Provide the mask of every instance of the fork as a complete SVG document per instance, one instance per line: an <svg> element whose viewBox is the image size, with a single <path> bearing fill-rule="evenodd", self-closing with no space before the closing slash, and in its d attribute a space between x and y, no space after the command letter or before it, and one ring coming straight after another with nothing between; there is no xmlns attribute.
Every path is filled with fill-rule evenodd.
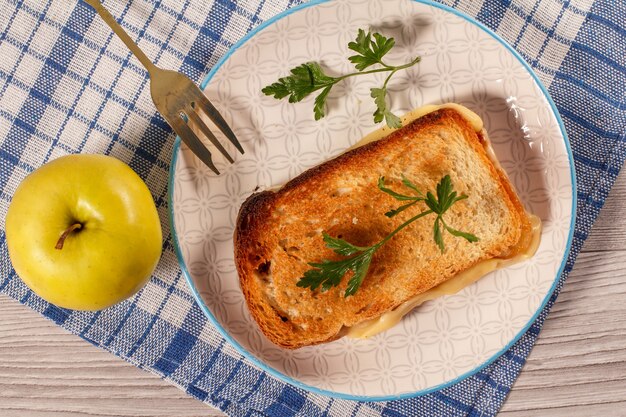
<svg viewBox="0 0 626 417"><path fill-rule="evenodd" d="M245 153L232 130L221 115L204 94L189 78L182 74L174 71L161 69L150 60L104 7L99 0L83 0L94 9L113 31L124 43L145 68L149 75L151 96L157 109L182 140L196 156L214 172L219 175L219 171L214 165L210 152L190 127L190 123L196 127L224 156L231 163L235 162L213 133L200 117L198 111L202 111L240 152Z"/></svg>

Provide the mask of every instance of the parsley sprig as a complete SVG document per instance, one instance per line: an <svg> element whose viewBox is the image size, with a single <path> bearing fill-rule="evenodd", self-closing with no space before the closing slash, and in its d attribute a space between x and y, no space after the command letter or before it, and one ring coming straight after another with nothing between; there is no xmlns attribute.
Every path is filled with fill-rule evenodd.
<svg viewBox="0 0 626 417"><path fill-rule="evenodd" d="M429 191L425 195L409 180L403 176L402 184L412 191L415 195L404 195L385 186L385 177L379 177L378 188L399 201L408 202L385 213L386 217L393 217L421 201L425 203L428 209L408 219L379 242L365 247L354 245L342 239L333 237L324 232L323 237L326 246L338 254L349 258L334 261L325 259L320 262L308 263L313 268L305 272L296 285L314 290L320 287L322 292L339 285L342 278L351 270L353 274L348 283L344 295L345 297L355 294L366 276L373 257L377 250L399 232L418 219L431 214L436 214L433 230L434 240L442 253L446 251L441 230L447 231L454 236L463 238L471 242L475 242L479 239L473 234L457 230L451 227L444 221L443 216L455 202L468 198L465 194L458 195L453 189L452 182L449 175L445 175L436 186L436 196Z"/></svg>
<svg viewBox="0 0 626 417"><path fill-rule="evenodd" d="M333 86L348 77L383 72L390 72L381 88L370 88L370 94L376 106L376 110L373 114L375 123L379 123L385 120L388 127L397 128L401 126L401 119L392 113L386 100L388 82L396 72L411 67L422 60L419 56L407 64L396 66L389 65L383 61L384 56L395 46L395 40L384 36L378 33L372 33L359 29L356 40L348 44L348 48L357 53L348 58L355 66L358 71L336 77L325 74L321 66L315 62L304 63L291 70L291 75L281 78L276 82L262 89L263 94L279 99L287 98L290 103L298 102L315 91L322 90L314 101L314 116L316 121L325 116L325 106L326 100ZM365 70L375 65L380 68Z"/></svg>

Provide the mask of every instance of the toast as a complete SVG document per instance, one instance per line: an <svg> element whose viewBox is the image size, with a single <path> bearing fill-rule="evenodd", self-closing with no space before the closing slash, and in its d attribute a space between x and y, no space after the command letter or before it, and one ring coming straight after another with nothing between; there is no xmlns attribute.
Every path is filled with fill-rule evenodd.
<svg viewBox="0 0 626 417"><path fill-rule="evenodd" d="M407 124L384 138L349 151L301 174L276 191L264 191L253 194L243 203L238 216L234 238L235 260L241 287L251 314L269 340L284 348L295 348L332 341L344 335L347 328L371 320L483 261L494 258L508 258L517 254L528 240L530 220L506 175L487 155L484 132L477 132L460 113L453 109L445 108L428 114ZM377 180L384 175L389 188L400 189L403 174L425 192L432 191L443 176L450 175L455 191L469 197L454 204L446 214L446 220L452 227L472 233L480 238L474 243L444 233L446 251L442 254L433 240L433 217L422 217L396 235L376 252L368 273L358 291L353 296L343 297L350 273L343 278L340 285L324 292L295 286L306 270L312 269L307 263L343 258L324 245L322 231L360 246L368 246L381 240L402 223L426 208L422 202L392 218L383 215L387 210L398 206L398 202L377 188Z"/></svg>

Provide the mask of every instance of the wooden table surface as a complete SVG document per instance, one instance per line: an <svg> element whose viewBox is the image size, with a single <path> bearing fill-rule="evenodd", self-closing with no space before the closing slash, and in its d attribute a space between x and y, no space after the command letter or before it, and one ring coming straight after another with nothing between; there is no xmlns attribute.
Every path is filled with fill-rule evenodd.
<svg viewBox="0 0 626 417"><path fill-rule="evenodd" d="M626 172L622 172L574 268L547 320L537 343L501 412L503 417L532 416L626 416L626 215ZM30 310L5 296L0 297L0 417L80 416L223 416L220 412L187 396L184 392L149 373L138 369L70 334Z"/></svg>

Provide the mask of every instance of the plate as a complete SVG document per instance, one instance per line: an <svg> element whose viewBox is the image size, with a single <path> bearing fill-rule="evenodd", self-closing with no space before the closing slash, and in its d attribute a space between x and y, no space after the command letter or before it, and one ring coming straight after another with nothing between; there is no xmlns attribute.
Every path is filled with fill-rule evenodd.
<svg viewBox="0 0 626 417"><path fill-rule="evenodd" d="M233 129L246 151L230 165L213 153L221 175L216 176L176 140L172 162L169 188L171 225L180 266L199 305L223 336L251 362L284 381L317 393L354 400L386 400L416 396L446 387L480 370L503 354L531 325L548 300L563 269L571 242L575 209L575 178L572 157L562 122L545 88L522 58L494 33L465 15L441 5L419 1L364 1L313 2L297 7L262 24L237 43L209 73L202 87ZM429 301L405 317L398 326L367 340L345 338L326 344L292 351L276 347L263 336L249 313L239 285L233 258L233 231L238 211L245 198L256 190L280 185L307 169L339 154L376 127L373 122L374 103L369 95L369 88L382 85L385 74L352 77L334 88L328 100L327 116L319 121L313 119L313 96L296 105L265 96L260 90L303 62L318 61L332 74L352 72L347 46L361 27L395 37L396 43L388 62L403 63L420 54L421 64L396 74L389 85L389 97L394 113L401 114L422 105L457 101L482 116L497 155L528 210L543 220L542 240L536 256L526 262L492 273L456 294Z"/></svg>

